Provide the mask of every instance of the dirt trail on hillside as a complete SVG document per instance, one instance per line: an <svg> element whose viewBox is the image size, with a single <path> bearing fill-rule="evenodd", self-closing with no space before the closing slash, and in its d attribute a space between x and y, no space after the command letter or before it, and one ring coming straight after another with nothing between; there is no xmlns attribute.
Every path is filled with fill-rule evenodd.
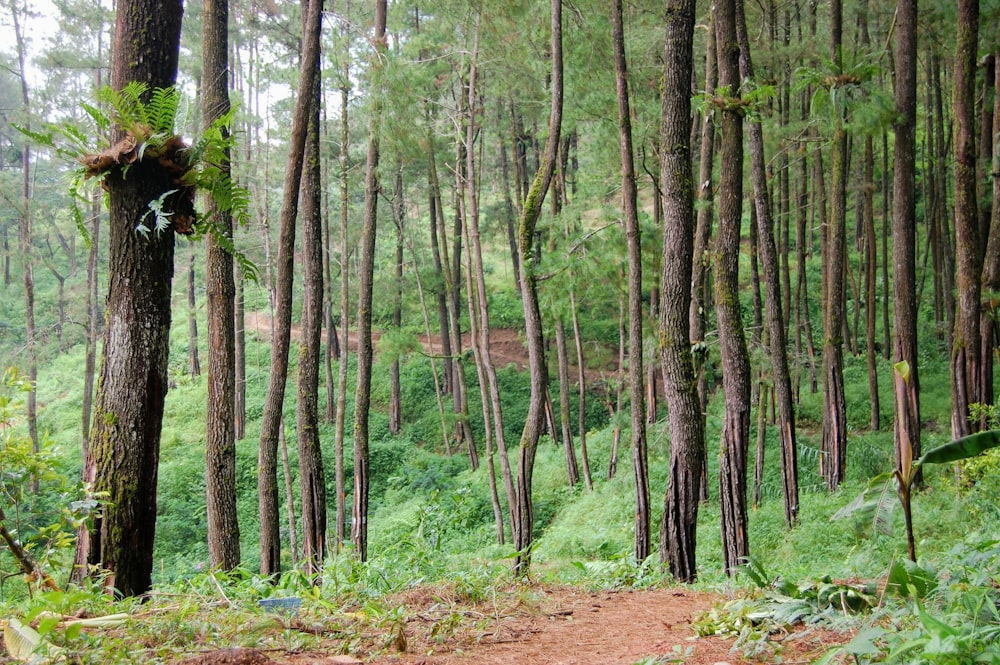
<svg viewBox="0 0 1000 665"><path fill-rule="evenodd" d="M833 644L846 641L851 637L813 629L773 636L772 648L753 661L744 659L739 651L733 651L733 639L696 636L691 624L699 615L723 599L718 595L679 588L633 591L590 592L570 587L534 587L501 592L494 599L476 602L455 600L449 588L421 587L390 599L393 606L406 608L404 622L320 625L302 616L293 620L288 628L329 635L318 649L314 646L294 653L275 648L262 651L248 649L215 651L182 661L182 665L505 665L632 665L642 662L682 662L686 665L740 665L765 662L781 662L787 665L811 663Z"/></svg>
<svg viewBox="0 0 1000 665"><path fill-rule="evenodd" d="M511 329L491 329L490 338L490 351L494 367L501 369L513 364L519 370L527 369L527 350L519 332ZM245 330L256 332L263 339L269 339L271 322L267 312L252 312L245 315ZM598 368L588 367L585 373L588 384L613 377L617 370L617 362L610 357L604 367ZM439 356L442 352L441 336L421 334L419 338L425 353ZM349 329L347 338L349 352L357 352L357 340L356 331ZM462 349L471 349L472 342L470 333L463 333L462 338ZM293 341L301 339L301 328L293 324L291 333ZM373 330L373 343L376 347L381 336L381 331ZM576 365L571 362L569 368L574 383L577 375ZM338 328L338 333L343 341L343 330ZM575 360L575 351L571 348L570 354Z"/></svg>

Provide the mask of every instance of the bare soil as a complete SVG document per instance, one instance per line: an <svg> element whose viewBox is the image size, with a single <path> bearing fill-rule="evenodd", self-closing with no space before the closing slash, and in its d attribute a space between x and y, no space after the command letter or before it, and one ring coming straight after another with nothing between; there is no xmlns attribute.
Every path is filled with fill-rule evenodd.
<svg viewBox="0 0 1000 665"><path fill-rule="evenodd" d="M346 613L347 624L336 618L318 622L303 615L287 620L288 629L321 636L321 647L299 652L270 649L230 649L211 652L181 661L181 665L480 665L632 665L647 659L698 665L732 665L764 662L809 663L818 658L832 643L849 639L822 631L804 631L774 636L773 649L764 657L749 661L733 650L733 639L697 636L691 626L693 619L722 599L717 595L680 588L594 592L568 587L529 586L501 592L493 600L476 602L457 600L455 592L439 587L422 587L393 598L390 603L406 609L398 621L356 619L364 611ZM681 661L668 660L678 654L686 654Z"/></svg>

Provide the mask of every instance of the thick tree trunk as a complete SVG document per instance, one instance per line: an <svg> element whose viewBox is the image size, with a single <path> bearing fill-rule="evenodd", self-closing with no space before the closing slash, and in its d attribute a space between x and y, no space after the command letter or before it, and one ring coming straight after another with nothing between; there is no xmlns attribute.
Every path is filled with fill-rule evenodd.
<svg viewBox="0 0 1000 665"><path fill-rule="evenodd" d="M696 578L696 532L702 468L705 454L704 423L693 364L689 317L692 298L692 268L695 226L690 142L690 97L685 94L667 94L662 98L661 183L664 199L663 251L658 340L670 439L670 466L660 538L660 557L676 581L689 582ZM693 67L694 0L671 0L668 4L664 58L665 90L687 90Z"/></svg>
<svg viewBox="0 0 1000 665"><path fill-rule="evenodd" d="M126 597L146 593L151 583L156 515L156 492L161 430L167 383L174 248L174 228L145 236L135 231L135 221L148 212L148 204L175 188L171 177L158 163L141 160L129 167L127 178L119 171L109 173L104 181L110 199L109 282L100 379L87 469L95 492L106 492L107 502L88 537L81 539L77 546L87 551L76 558L110 572L104 583ZM120 89L132 81L141 81L152 89L172 86L176 79L182 10L181 2L123 1L118 3L112 77L113 88ZM113 140L121 139L124 133L118 128ZM167 211L176 204L167 196Z"/></svg>

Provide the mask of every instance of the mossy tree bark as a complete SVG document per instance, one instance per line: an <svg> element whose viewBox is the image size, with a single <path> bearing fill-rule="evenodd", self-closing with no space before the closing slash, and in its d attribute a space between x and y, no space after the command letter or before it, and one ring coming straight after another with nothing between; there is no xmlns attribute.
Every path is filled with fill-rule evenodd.
<svg viewBox="0 0 1000 665"><path fill-rule="evenodd" d="M299 478L301 503L302 547L305 574L316 576L322 568L326 550L327 504L325 471L319 435L319 400L318 393L324 311L323 294L323 257L322 190L320 146L320 107L321 79L319 62L309 93L311 101L303 166L301 198L303 239L302 248L304 273L303 288L302 338L299 348L296 407ZM308 57L319 58L318 49ZM320 30L319 23L312 28ZM307 0L314 3L322 0Z"/></svg>
<svg viewBox="0 0 1000 665"><path fill-rule="evenodd" d="M517 479L514 527L514 543L517 551L516 572L520 575L526 575L530 564L530 548L533 536L532 475L538 443L545 426L545 405L548 379L542 323L537 290L537 274L536 253L534 244L536 229L544 199L553 179L559 149L563 103L562 10L562 0L551 0L551 60L551 101L548 135L537 173L526 195L518 227L518 248L520 260L521 289L529 363L530 405L520 442Z"/></svg>
<svg viewBox="0 0 1000 665"><path fill-rule="evenodd" d="M146 236L135 231L137 222L149 211L149 203L175 188L171 176L158 163L141 160L130 167L126 179L120 171L109 173L104 181L110 199L109 280L106 308L107 319L90 452L86 465L95 492L105 493L107 500L91 531L78 540L78 561L109 571L104 583L127 597L147 592L151 584L156 516L156 492L161 430L166 393L174 251L174 232L172 228ZM180 1L123 0L118 3L111 85L118 90L133 81L145 82L151 89L171 87L176 79L183 7ZM173 210L173 197L165 197L165 211ZM124 137L124 130L116 128L113 143Z"/></svg>

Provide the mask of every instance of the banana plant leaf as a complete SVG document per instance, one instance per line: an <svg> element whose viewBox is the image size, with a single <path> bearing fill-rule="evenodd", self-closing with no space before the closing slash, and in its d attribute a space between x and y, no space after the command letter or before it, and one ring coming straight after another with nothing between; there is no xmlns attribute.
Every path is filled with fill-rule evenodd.
<svg viewBox="0 0 1000 665"><path fill-rule="evenodd" d="M947 443L924 454L919 460L919 464L937 464L954 462L974 457L990 449L1000 446L1000 430L990 430L973 434Z"/></svg>

